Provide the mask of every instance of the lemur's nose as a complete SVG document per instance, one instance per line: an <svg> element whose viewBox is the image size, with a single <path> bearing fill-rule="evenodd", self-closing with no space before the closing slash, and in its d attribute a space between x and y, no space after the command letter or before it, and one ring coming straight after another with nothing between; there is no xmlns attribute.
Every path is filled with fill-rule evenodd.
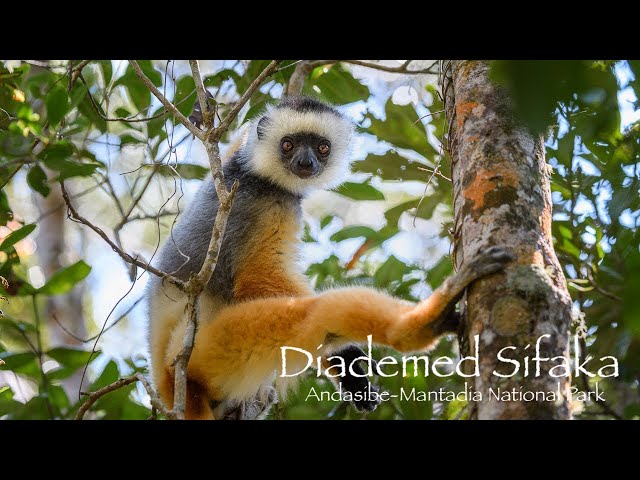
<svg viewBox="0 0 640 480"><path fill-rule="evenodd" d="M305 156L299 159L298 160L298 165L303 168L309 168L312 164L311 158L309 156Z"/></svg>

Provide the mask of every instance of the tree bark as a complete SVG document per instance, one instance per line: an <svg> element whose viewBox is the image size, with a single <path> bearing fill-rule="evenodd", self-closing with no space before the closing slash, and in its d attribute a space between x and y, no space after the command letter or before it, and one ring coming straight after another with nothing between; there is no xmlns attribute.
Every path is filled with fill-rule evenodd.
<svg viewBox="0 0 640 480"><path fill-rule="evenodd" d="M41 213L47 213L38 224L38 233L36 237L37 250L39 262L46 279L64 267L62 257L68 248L66 212L59 184L55 182L50 182L51 192L45 199L34 190L33 198ZM47 345L51 348L72 346L72 348L83 344L73 338L60 327L60 323L80 338L86 337L87 333L83 314L82 301L84 290L84 285L80 284L67 294L47 297L46 305L43 315L47 325L48 339ZM77 393L81 387L82 369L60 382L70 399ZM45 169L47 176L53 178L55 173Z"/></svg>
<svg viewBox="0 0 640 480"><path fill-rule="evenodd" d="M494 245L505 245L513 249L517 257L504 272L476 282L468 291L463 315L464 333L461 337L461 353L472 356L475 352L475 335L479 338L479 376L469 378L471 386L482 398L471 405L471 419L570 419L570 376L553 378L548 371L560 361L540 361L540 373L536 375L535 349L538 338L549 333L540 342L540 358L565 357L568 376L569 334L571 319L571 301L564 276L554 251L551 230L550 172L546 163L543 138L532 134L513 117L509 99L504 90L489 80L489 64L485 61L451 61L446 69L443 86L449 129L449 152L451 156L454 197L454 264L458 267L481 250ZM527 401L518 395L524 392L556 392L557 401ZM501 356L519 361L519 371L512 376L501 377L493 373L512 374L516 364L499 361L498 354L502 348L517 347L503 351ZM517 392L507 401L497 401L491 392L512 392ZM525 357L529 357L529 370L525 371Z"/></svg>

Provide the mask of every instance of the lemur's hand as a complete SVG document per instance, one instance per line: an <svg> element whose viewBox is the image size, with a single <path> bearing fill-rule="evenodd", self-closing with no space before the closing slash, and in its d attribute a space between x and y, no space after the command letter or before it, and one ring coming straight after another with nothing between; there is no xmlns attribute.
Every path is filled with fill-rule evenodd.
<svg viewBox="0 0 640 480"><path fill-rule="evenodd" d="M503 270L506 264L515 259L515 255L507 248L499 246L494 246L480 252L470 261L464 263L462 267L456 274L445 281L441 287L451 295L451 299L448 303L442 314L431 324L431 328L434 334L438 336L447 333L457 333L460 326L460 315L454 308L464 293L465 289L474 281L486 276Z"/></svg>
<svg viewBox="0 0 640 480"><path fill-rule="evenodd" d="M482 277L501 271L508 262L514 260L515 256L511 250L502 246L494 246L480 252L470 261L465 263L457 274L458 280L466 286L472 282Z"/></svg>

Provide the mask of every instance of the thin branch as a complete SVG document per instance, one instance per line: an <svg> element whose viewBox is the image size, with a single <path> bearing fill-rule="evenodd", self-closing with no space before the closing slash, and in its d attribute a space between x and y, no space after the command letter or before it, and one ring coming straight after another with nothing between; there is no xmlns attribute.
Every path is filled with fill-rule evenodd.
<svg viewBox="0 0 640 480"><path fill-rule="evenodd" d="M100 336L108 331L115 326L122 320L127 317L132 310L142 301L144 297L139 297L131 306L110 325L103 330L99 333L91 337L85 339L77 335L69 330L65 325L61 323L55 315L52 316L53 319L64 332L71 337L77 341L83 343L87 343L96 339Z"/></svg>
<svg viewBox="0 0 640 480"><path fill-rule="evenodd" d="M88 65L91 61L92 60L83 60L76 66L71 70L71 72L69 84L69 91L81 74L84 67Z"/></svg>
<svg viewBox="0 0 640 480"><path fill-rule="evenodd" d="M135 221L148 220L152 219L155 220L159 217L170 216L176 216L180 213L177 211L169 210L165 210L155 214L148 214L136 215L129 217L127 223Z"/></svg>
<svg viewBox="0 0 640 480"><path fill-rule="evenodd" d="M134 60L129 60L130 65L136 74L151 92L167 109L171 111L182 124L195 136L200 139L203 139L203 131L194 126L172 103L167 100L165 96L161 93L144 73L137 62Z"/></svg>
<svg viewBox="0 0 640 480"><path fill-rule="evenodd" d="M86 91L94 110L102 119L108 122L115 122L134 123L147 122L164 116L171 111L166 108L166 107L160 112L150 117L136 118L141 112L139 112L129 117L109 117L103 114L93 96L89 90ZM181 100L175 104L176 107L189 99L197 91L193 90ZM88 88L88 84L81 73L79 77Z"/></svg>
<svg viewBox="0 0 640 480"><path fill-rule="evenodd" d="M617 295L605 289L598 284L595 280L593 273L592 268L590 264L586 264L586 269L587 277L592 286L600 293L605 296L609 298L618 302L622 302L624 300Z"/></svg>
<svg viewBox="0 0 640 480"><path fill-rule="evenodd" d="M88 398L80 407L75 417L75 420L82 420L85 414L89 409L98 399L107 394L137 381L138 381L137 375L133 375L133 376L122 378L94 392L86 394Z"/></svg>
<svg viewBox="0 0 640 480"><path fill-rule="evenodd" d="M435 74L439 73L430 69L438 62L436 62L429 67L429 68L417 70L408 70L408 62L406 62L402 65L395 67L388 66L376 63L366 61L356 60L342 60L342 62L361 66L379 70L392 73L407 74Z"/></svg>
<svg viewBox="0 0 640 480"><path fill-rule="evenodd" d="M207 130L213 127L214 114L209 107L207 99L207 92L204 85L200 71L198 60L189 60L190 65L195 85L203 121L204 127Z"/></svg>
<svg viewBox="0 0 640 480"><path fill-rule="evenodd" d="M313 67L310 60L301 60L296 66L294 71L291 76L286 86L285 92L285 96L289 96L300 95L304 86L304 82L307 77L313 69Z"/></svg>
<svg viewBox="0 0 640 480"><path fill-rule="evenodd" d="M132 201L127 210L123 215L121 220L115 228L115 232L121 230L124 225L129 221L129 217L144 195L150 184L155 174L158 170L159 164L154 164L154 167L150 174L147 177L141 189Z"/></svg>
<svg viewBox="0 0 640 480"><path fill-rule="evenodd" d="M154 408L155 409L164 415L167 419L176 419L175 415L171 410L166 409L148 380L142 373L137 373L136 377L142 384L150 397L150 402L152 406L152 413Z"/></svg>
<svg viewBox="0 0 640 480"><path fill-rule="evenodd" d="M121 249L108 237L104 231L90 222L86 218L82 217L71 203L63 182L60 182L63 197L69 211L68 216L72 221L86 225L96 233L124 260L129 263L140 267L150 272L163 279L165 279L180 289L184 290L185 283L176 277L168 273L161 271L154 267L133 257Z"/></svg>

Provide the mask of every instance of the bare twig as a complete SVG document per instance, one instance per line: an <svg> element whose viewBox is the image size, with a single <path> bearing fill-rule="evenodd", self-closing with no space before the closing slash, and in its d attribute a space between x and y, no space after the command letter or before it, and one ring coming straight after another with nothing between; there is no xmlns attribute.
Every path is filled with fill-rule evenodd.
<svg viewBox="0 0 640 480"><path fill-rule="evenodd" d="M594 268L590 264L586 264L586 271L587 277L592 286L600 293L605 296L609 298L618 302L623 302L622 298L615 294L605 289L595 281L592 268Z"/></svg>
<svg viewBox="0 0 640 480"><path fill-rule="evenodd" d="M87 400L81 405L75 417L75 420L82 420L86 413L96 401L107 394L131 384L140 381L150 397L150 402L152 406L152 417L157 410L168 418L175 418L173 414L163 406L156 393L144 375L140 373L137 373L128 377L121 378L111 384L104 387L94 392L88 393L84 392L81 394L88 396Z"/></svg>
<svg viewBox="0 0 640 480"><path fill-rule="evenodd" d="M163 279L165 279L183 291L185 283L176 277L166 272L161 271L145 262L133 257L121 249L108 237L104 231L90 222L86 218L82 217L71 203L63 182L60 182L62 191L63 198L69 211L68 216L72 221L86 225L96 233L124 260L129 263L140 267L150 272Z"/></svg>
<svg viewBox="0 0 640 480"><path fill-rule="evenodd" d="M152 409L155 409L164 415L167 419L174 419L176 418L174 413L164 407L157 394L146 377L142 373L138 373L136 377L142 384L150 397L150 402L152 406Z"/></svg>
<svg viewBox="0 0 640 480"><path fill-rule="evenodd" d="M290 96L299 95L302 91L304 85L304 81L313 69L311 61L307 60L300 60L296 65L295 69L290 78L285 90L285 96Z"/></svg>
<svg viewBox="0 0 640 480"><path fill-rule="evenodd" d="M437 74L438 72L431 69L438 63L434 62L429 68L417 70L408 70L408 65L410 61L405 62L404 64L396 67L393 67L371 62L358 60L342 60L342 62L361 66L379 70L392 73L407 74Z"/></svg>
<svg viewBox="0 0 640 480"><path fill-rule="evenodd" d="M55 315L52 316L53 319L64 332L71 337L77 341L83 343L87 343L96 339L100 336L105 333L116 325L128 315L143 299L143 297L140 297L121 315L107 327L99 333L91 337L85 339L77 335L69 330L66 326L61 323Z"/></svg>
<svg viewBox="0 0 640 480"><path fill-rule="evenodd" d="M134 60L128 60L131 66L136 74L151 92L168 110L172 112L181 123L195 136L200 139L203 139L203 131L196 127L170 102L166 98L155 86L151 81L144 73L137 62Z"/></svg>
<svg viewBox="0 0 640 480"><path fill-rule="evenodd" d="M209 129L213 127L214 116L214 112L211 111L208 105L207 96L207 92L204 85L200 71L198 60L189 60L195 85L203 121L205 129Z"/></svg>
<svg viewBox="0 0 640 480"><path fill-rule="evenodd" d="M176 216L180 213L177 211L169 210L165 210L154 214L145 214L130 216L128 219L127 224L134 221L147 220L153 219L154 220L159 217L170 216Z"/></svg>
<svg viewBox="0 0 640 480"><path fill-rule="evenodd" d="M81 74L84 67L88 65L91 61L92 60L83 60L76 66L71 70L69 85L69 91L73 85Z"/></svg>
<svg viewBox="0 0 640 480"><path fill-rule="evenodd" d="M85 414L89 409L98 399L107 394L137 381L138 381L137 375L133 375L133 376L122 378L94 392L86 394L88 397L86 401L81 405L75 417L75 420L82 420Z"/></svg>

